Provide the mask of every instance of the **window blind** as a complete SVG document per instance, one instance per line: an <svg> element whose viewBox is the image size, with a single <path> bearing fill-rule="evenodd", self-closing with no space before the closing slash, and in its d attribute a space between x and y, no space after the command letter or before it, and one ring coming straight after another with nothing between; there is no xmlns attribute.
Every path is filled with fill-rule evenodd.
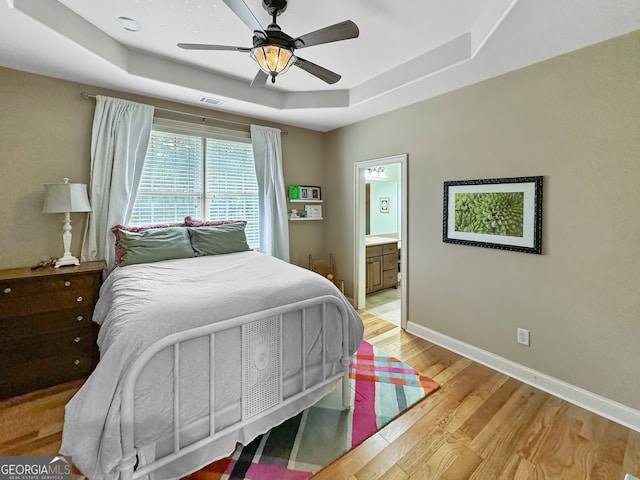
<svg viewBox="0 0 640 480"><path fill-rule="evenodd" d="M183 122L177 122L175 131L171 131L171 122L164 119L160 125L154 123L137 196L129 223L135 225L181 222L187 215L206 220L247 220L246 232L248 243L253 248L259 248L259 221L258 190L251 144L235 132L214 139L218 129L195 129L197 134L191 135L185 134L186 128Z"/></svg>
<svg viewBox="0 0 640 480"><path fill-rule="evenodd" d="M259 220L258 189L252 148L251 144L207 139L206 146L206 179L207 217L211 219L235 219L247 221L245 232L250 246L259 246Z"/></svg>

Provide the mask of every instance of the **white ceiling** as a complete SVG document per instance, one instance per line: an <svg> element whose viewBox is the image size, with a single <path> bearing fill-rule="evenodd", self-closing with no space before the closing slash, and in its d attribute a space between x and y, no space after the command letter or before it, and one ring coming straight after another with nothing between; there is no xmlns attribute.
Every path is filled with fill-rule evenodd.
<svg viewBox="0 0 640 480"><path fill-rule="evenodd" d="M294 37L346 20L353 20L361 30L358 38L297 51L303 58L343 75L336 85L328 85L296 67L265 87L249 86L258 69L248 54L231 51L187 51L177 48L177 42L218 44L251 47L251 32L221 0L8 0L0 3L0 65L39 74L201 106L200 96L214 97L224 103L214 109L323 131L327 131L505 73L640 28L640 2L636 0L408 0L397 1L367 0L290 0L287 10L276 20L284 32ZM272 20L259 0L244 1L265 28ZM134 19L142 26L139 32L125 31L116 21L122 16Z"/></svg>

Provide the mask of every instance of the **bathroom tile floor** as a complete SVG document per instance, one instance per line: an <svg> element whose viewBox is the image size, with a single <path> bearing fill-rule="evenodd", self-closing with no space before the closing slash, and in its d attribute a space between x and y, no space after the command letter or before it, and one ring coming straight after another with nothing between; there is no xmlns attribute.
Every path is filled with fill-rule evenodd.
<svg viewBox="0 0 640 480"><path fill-rule="evenodd" d="M400 325L401 315L401 308L400 287L398 284L398 288L390 288L372 293L366 296L366 301L364 310L380 318L396 325Z"/></svg>

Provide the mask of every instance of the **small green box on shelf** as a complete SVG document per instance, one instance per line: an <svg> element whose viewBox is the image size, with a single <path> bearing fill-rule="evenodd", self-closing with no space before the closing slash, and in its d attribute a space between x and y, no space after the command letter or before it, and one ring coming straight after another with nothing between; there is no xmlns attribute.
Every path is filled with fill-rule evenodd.
<svg viewBox="0 0 640 480"><path fill-rule="evenodd" d="M296 200L301 199L301 186L297 185L291 185L287 188L289 188L289 199L292 200Z"/></svg>

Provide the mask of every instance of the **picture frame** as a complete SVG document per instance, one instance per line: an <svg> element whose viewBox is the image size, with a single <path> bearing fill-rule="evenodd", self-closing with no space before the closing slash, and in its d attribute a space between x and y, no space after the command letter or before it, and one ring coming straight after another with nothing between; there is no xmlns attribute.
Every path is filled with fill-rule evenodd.
<svg viewBox="0 0 640 480"><path fill-rule="evenodd" d="M448 243L536 254L542 254L542 222L543 176L452 181L445 181L443 196L443 242Z"/></svg>
<svg viewBox="0 0 640 480"><path fill-rule="evenodd" d="M379 207L380 213L389 213L390 211L390 197L380 197L379 200Z"/></svg>
<svg viewBox="0 0 640 480"><path fill-rule="evenodd" d="M322 219L322 205L318 204L308 204L304 206L307 213L307 218L313 218Z"/></svg>
<svg viewBox="0 0 640 480"><path fill-rule="evenodd" d="M311 200L321 200L321 188L318 186L311 186L306 188L310 189L309 190L309 197L307 197Z"/></svg>

